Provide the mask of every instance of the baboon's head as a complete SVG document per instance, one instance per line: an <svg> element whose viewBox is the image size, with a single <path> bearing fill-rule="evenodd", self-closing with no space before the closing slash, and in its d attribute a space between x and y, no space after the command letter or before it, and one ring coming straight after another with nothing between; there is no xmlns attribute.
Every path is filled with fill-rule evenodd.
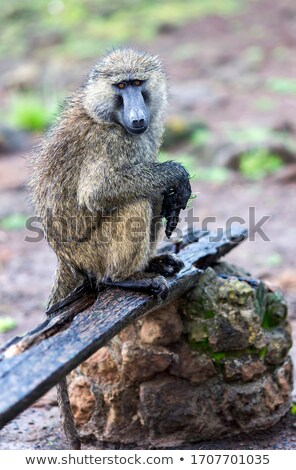
<svg viewBox="0 0 296 470"><path fill-rule="evenodd" d="M138 52L132 49L118 49L105 56L94 68L91 72L85 87L84 100L84 105L88 113L98 122L112 122L120 125L130 134L136 135L144 133L152 123L157 121L162 115L165 108L167 96L166 87L166 79L162 64L157 57L153 57L146 53Z"/></svg>

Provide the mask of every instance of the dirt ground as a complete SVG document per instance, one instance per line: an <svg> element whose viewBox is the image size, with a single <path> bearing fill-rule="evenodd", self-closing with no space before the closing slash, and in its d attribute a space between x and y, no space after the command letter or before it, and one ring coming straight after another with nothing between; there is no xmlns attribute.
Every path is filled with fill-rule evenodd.
<svg viewBox="0 0 296 470"><path fill-rule="evenodd" d="M227 130L245 127L262 127L266 129L288 128L291 138L295 141L296 117L296 94L277 92L267 85L269 76L296 79L296 6L293 0L284 0L278 4L269 0L251 1L249 8L235 17L225 18L213 16L194 21L181 28L165 31L147 48L165 58L171 85L171 113L205 122L219 140L224 141ZM255 223L265 216L270 216L262 227L269 240L264 240L257 234L227 256L227 260L243 267L255 277L280 286L286 295L289 303L289 314L296 345L296 227L295 223L296 155L295 163L286 166L274 175L256 182L248 181L235 173L227 182L194 181L194 190L198 195L194 202L194 215L199 217L198 225L205 224L205 217L215 217L215 221L209 223L208 228L225 227L230 217L241 217L253 235ZM16 318L16 328L0 336L1 343L13 336L29 330L41 321L55 266L55 257L44 241L37 243L24 242L27 229L5 230L0 228L0 315ZM65 447L58 419L58 413L53 390L48 395L3 429L0 433L0 449L59 449ZM25 182L27 176L26 163L28 151L10 154L0 154L0 220L12 214L33 215L33 210L29 205ZM204 449L296 449L296 419L289 416L271 430L235 439L200 443L189 448ZM200 165L208 164L196 156L196 174ZM291 352L295 364L296 353L295 345ZM89 443L86 448L98 448L97 444ZM209 164L215 163L215 154Z"/></svg>

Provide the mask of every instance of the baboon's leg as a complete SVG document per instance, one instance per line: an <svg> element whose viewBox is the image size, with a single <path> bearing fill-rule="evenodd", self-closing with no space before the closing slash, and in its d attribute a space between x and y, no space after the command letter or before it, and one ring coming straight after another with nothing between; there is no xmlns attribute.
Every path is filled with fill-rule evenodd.
<svg viewBox="0 0 296 470"><path fill-rule="evenodd" d="M79 450L81 446L80 440L75 426L74 419L69 399L67 382L67 378L65 376L57 385L57 399L60 411L62 424L67 441L71 449ZM83 282L83 277L77 273L76 273L66 264L59 260L52 289L48 303L48 308L52 305L69 295L79 284Z"/></svg>
<svg viewBox="0 0 296 470"><path fill-rule="evenodd" d="M175 254L171 253L164 253L156 256L150 259L149 263L146 269L146 272L156 273L160 274L164 276L171 276L176 273L180 271L184 266L184 264L182 260L178 258Z"/></svg>
<svg viewBox="0 0 296 470"><path fill-rule="evenodd" d="M106 285L116 287L121 287L127 289L149 293L150 293L156 296L160 296L163 300L167 297L169 289L169 285L163 276L152 274L150 273L138 272L126 279L120 280L119 281L105 280L104 283Z"/></svg>

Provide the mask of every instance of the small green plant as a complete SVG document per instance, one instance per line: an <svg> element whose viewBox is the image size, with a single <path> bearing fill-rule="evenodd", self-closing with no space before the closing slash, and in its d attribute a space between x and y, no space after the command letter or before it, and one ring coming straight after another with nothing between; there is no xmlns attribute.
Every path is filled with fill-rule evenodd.
<svg viewBox="0 0 296 470"><path fill-rule="evenodd" d="M0 318L0 333L4 333L8 332L16 327L17 325L16 321L12 318L7 316L8 317L4 317Z"/></svg>
<svg viewBox="0 0 296 470"><path fill-rule="evenodd" d="M8 117L9 123L14 127L28 131L42 131L50 126L53 120L58 108L57 100L54 98L49 102L45 102L41 97L31 94L18 94L13 99Z"/></svg>
<svg viewBox="0 0 296 470"><path fill-rule="evenodd" d="M3 218L0 218L0 229L6 230L9 231L23 229L25 228L25 224L27 219L27 216L23 214L16 213Z"/></svg>
<svg viewBox="0 0 296 470"><path fill-rule="evenodd" d="M275 77L273 78L269 78L267 81L267 86L271 91L282 94L296 94L296 80L294 79L287 78L283 77Z"/></svg>
<svg viewBox="0 0 296 470"><path fill-rule="evenodd" d="M202 181L206 181L214 183L224 183L228 181L230 177L230 172L227 168L221 167L210 167L208 168L200 168L197 173L197 179Z"/></svg>
<svg viewBox="0 0 296 470"><path fill-rule="evenodd" d="M241 155L239 163L239 168L241 173L247 178L257 180L266 176L278 170L283 166L283 162L281 158L277 155L271 153L267 150L261 149L255 149L245 153Z"/></svg>
<svg viewBox="0 0 296 470"><path fill-rule="evenodd" d="M204 146L208 144L211 138L211 134L210 130L205 127L201 127L194 131L194 132L191 137L191 142L197 147L199 147Z"/></svg>
<svg viewBox="0 0 296 470"><path fill-rule="evenodd" d="M291 411L290 409L292 415L295 416L296 416L296 403L292 403L291 407Z"/></svg>
<svg viewBox="0 0 296 470"><path fill-rule="evenodd" d="M271 267L277 267L282 265L283 261L283 257L278 253L271 253L266 259L266 264Z"/></svg>

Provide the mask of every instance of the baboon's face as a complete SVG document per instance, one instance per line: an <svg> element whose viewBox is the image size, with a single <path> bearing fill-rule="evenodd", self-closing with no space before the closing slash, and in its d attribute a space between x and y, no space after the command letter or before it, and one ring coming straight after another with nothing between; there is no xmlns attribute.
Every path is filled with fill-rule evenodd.
<svg viewBox="0 0 296 470"><path fill-rule="evenodd" d="M138 52L132 49L120 49L112 52L100 61L91 73L85 88L83 102L86 110L96 121L101 122L114 123L121 126L128 134L139 135L158 123L162 118L166 103L166 78L161 64L157 57L153 57L145 53Z"/></svg>
<svg viewBox="0 0 296 470"><path fill-rule="evenodd" d="M150 115L148 106L145 100L147 96L146 87L146 81L135 78L129 80L121 81L112 85L116 95L116 102L114 115L119 124L123 126L128 133L133 134L142 134L147 130L150 120Z"/></svg>

